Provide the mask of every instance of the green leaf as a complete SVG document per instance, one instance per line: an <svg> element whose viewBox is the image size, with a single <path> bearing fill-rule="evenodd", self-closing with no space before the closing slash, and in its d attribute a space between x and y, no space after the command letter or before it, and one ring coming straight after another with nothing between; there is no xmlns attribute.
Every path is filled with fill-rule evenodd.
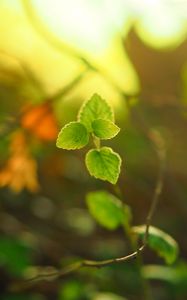
<svg viewBox="0 0 187 300"><path fill-rule="evenodd" d="M103 292L105 293L101 292L103 293L99 293L92 299L95 300L126 300L128 299L115 294L106 292L107 293Z"/></svg>
<svg viewBox="0 0 187 300"><path fill-rule="evenodd" d="M176 284L178 280L178 277L177 270L170 266L156 265L147 265L142 268L142 273L145 278L149 280L158 280L165 281L169 283Z"/></svg>
<svg viewBox="0 0 187 300"><path fill-rule="evenodd" d="M186 294L187 288L187 284L186 286L187 280L187 263L184 261L179 261L179 263L172 265L174 266L153 265L147 265L143 267L142 272L144 277L149 280L157 280L164 281L168 283L173 285L175 287L175 291L185 292Z"/></svg>
<svg viewBox="0 0 187 300"><path fill-rule="evenodd" d="M89 141L89 134L87 130L84 125L79 122L70 122L62 128L58 136L57 141L56 143L57 147L69 150L79 149L85 146Z"/></svg>
<svg viewBox="0 0 187 300"><path fill-rule="evenodd" d="M63 283L64 284L61 286L59 291L59 295L58 299L61 300L78 300L85 299L85 290L84 286L82 282L77 280L68 280L67 282Z"/></svg>
<svg viewBox="0 0 187 300"><path fill-rule="evenodd" d="M117 135L119 133L120 129L119 127L112 122L108 120L102 119L97 119L92 122L92 126L94 135L101 139L110 139Z"/></svg>
<svg viewBox="0 0 187 300"><path fill-rule="evenodd" d="M31 263L31 249L27 246L21 241L13 238L4 237L0 239L0 265L3 265L10 274L12 274L16 276L20 276L23 272Z"/></svg>
<svg viewBox="0 0 187 300"><path fill-rule="evenodd" d="M149 229L148 244L149 246L158 253L158 255L164 258L167 264L172 264L176 259L178 255L179 249L178 250L178 245L174 239L171 236L157 228L152 226L151 225ZM144 225L140 226L136 226L131 229L137 234L143 239L145 232L146 227L147 226Z"/></svg>
<svg viewBox="0 0 187 300"><path fill-rule="evenodd" d="M108 120L114 122L114 115L112 109L108 103L97 94L94 94L91 98L91 99L85 102L81 108L78 115L78 120L83 124L84 124L88 131L91 132L93 131L92 126L92 122L97 119L101 119Z"/></svg>
<svg viewBox="0 0 187 300"><path fill-rule="evenodd" d="M129 208L127 205L123 205L123 203L117 198L113 195L105 191L97 191L95 192L91 192L87 194L86 199L86 200L90 214L94 217L99 224L107 228L108 229L113 230L117 228L119 225L125 224L123 223L129 222ZM128 207L128 210L125 208Z"/></svg>
<svg viewBox="0 0 187 300"><path fill-rule="evenodd" d="M95 176L94 177L99 179L108 181L113 184L117 182L120 172L121 163L121 159L119 155L112 150L111 148L107 147L103 147L99 149L93 149L89 151L86 155L86 165L89 172L91 176Z"/></svg>

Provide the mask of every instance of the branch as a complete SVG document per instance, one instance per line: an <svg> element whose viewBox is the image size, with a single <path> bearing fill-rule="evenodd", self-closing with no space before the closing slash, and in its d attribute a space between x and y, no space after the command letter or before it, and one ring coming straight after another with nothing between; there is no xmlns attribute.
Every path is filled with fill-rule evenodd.
<svg viewBox="0 0 187 300"><path fill-rule="evenodd" d="M165 167L166 159L166 147L165 142L162 136L158 130L150 128L145 119L139 111L133 110L131 108L128 101L127 102L128 107L132 117L134 120L136 124L137 121L138 125L138 128L142 130L142 131L147 137L151 142L158 159L158 172L157 179L151 204L146 220L146 228L144 238L144 243L146 246L148 239L149 227L150 227L153 216L155 211L158 204L159 197L162 191L163 187L163 183Z"/></svg>
<svg viewBox="0 0 187 300"><path fill-rule="evenodd" d="M52 271L46 270L43 267L43 272L41 272L37 275L23 282L12 285L11 291L13 289L15 291L26 289L31 286L41 281L52 281L56 279L64 276L74 272L84 267L100 268L103 267L118 263L126 262L134 259L138 257L140 253L142 253L147 246L149 231L153 215L158 204L159 197L162 191L163 185L163 180L165 167L166 153L165 144L159 132L153 130L149 132L149 137L153 144L158 157L159 163L158 177L154 191L151 205L146 218L146 226L144 238L142 245L135 251L126 256L114 258L106 260L101 261L87 260L83 260L69 265L64 268L58 270Z"/></svg>
<svg viewBox="0 0 187 300"><path fill-rule="evenodd" d="M38 282L46 280L51 281L76 271L84 267L92 267L99 268L117 263L125 262L136 258L144 250L147 245L150 225L151 225L152 218L158 204L159 197L161 193L163 186L163 179L165 167L165 160L166 156L165 145L163 140L160 134L156 131L149 131L148 135L153 144L158 157L159 165L158 176L153 196L152 201L148 214L146 218L146 226L144 238L142 245L135 251L125 256L101 261L87 260L83 260L69 265L64 268L50 272L45 271L41 272L37 275L21 283L21 285L16 286L16 289L22 288L20 289L26 288ZM22 0L22 2L28 17L32 24L43 37L51 44L57 49L61 51L65 49L66 52L75 57L83 61L86 66L91 70L98 72L112 84L123 96L127 97L131 97L131 95L127 96L113 80L110 76L103 71L99 70L88 61L80 55L80 54L61 43L53 36L48 34L47 30L42 25L38 19L29 1Z"/></svg>
<svg viewBox="0 0 187 300"><path fill-rule="evenodd" d="M159 167L157 180L153 196L152 201L146 220L146 228L144 238L144 245L146 245L148 241L148 238L149 230L153 216L158 204L160 194L161 194L163 187L163 183L165 167L166 159L166 148L165 143L161 135L158 131L154 130L149 130L148 135L148 136L152 142L158 157L159 163Z"/></svg>

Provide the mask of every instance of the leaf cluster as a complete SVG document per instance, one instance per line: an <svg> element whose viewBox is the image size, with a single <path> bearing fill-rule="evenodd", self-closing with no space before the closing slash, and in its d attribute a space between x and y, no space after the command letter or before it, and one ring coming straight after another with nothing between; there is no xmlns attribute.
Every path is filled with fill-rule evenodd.
<svg viewBox="0 0 187 300"><path fill-rule="evenodd" d="M108 103L97 94L94 94L91 98L82 105L78 114L77 121L71 122L65 125L61 130L58 136L56 145L60 148L70 150L80 149L86 146L89 142L91 136L96 146L94 149L90 149L86 155L86 166L91 176L99 179L108 181L114 185L117 181L120 173L121 161L119 154L115 153L111 148L107 147L100 147L100 140L105 140L110 139L114 137L119 133L120 129L115 123L114 118L114 113L112 109Z"/></svg>
<svg viewBox="0 0 187 300"><path fill-rule="evenodd" d="M80 149L86 146L89 142L91 136L96 147L88 151L85 158L86 166L91 176L111 183L116 184L120 173L121 161L119 154L115 153L111 147L100 147L100 141L110 139L116 136L120 129L115 123L113 110L108 103L97 94L94 94L91 98L82 105L78 114L77 121L71 122L65 125L61 130L58 136L57 143L57 147L69 150ZM94 191L87 194L86 199L87 205L90 213L99 224L109 230L114 230L121 226L124 230L130 229L130 234L135 235L137 242L140 237L144 243L146 232L146 225L131 227L132 216L131 211L129 206L125 204L115 196L108 192L103 190L98 191ZM174 262L178 255L178 246L174 239L164 232L155 227L149 226L149 231L146 243L151 248L156 251L158 255L165 259L166 263L170 264Z"/></svg>

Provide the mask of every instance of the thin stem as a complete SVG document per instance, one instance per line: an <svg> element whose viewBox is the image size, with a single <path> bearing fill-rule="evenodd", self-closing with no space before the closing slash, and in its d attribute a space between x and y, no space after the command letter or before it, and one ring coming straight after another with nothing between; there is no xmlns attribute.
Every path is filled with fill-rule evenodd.
<svg viewBox="0 0 187 300"><path fill-rule="evenodd" d="M146 245L148 241L149 228L155 211L158 204L160 194L161 194L163 187L163 183L165 167L166 159L166 149L164 141L162 137L158 131L154 130L150 130L148 134L149 137L153 144L159 160L159 167L158 176L152 201L146 220L146 229L144 237L144 244Z"/></svg>
<svg viewBox="0 0 187 300"><path fill-rule="evenodd" d="M124 198L122 196L122 192L120 187L118 183L117 182L114 186L113 184L113 189L116 195L121 199Z"/></svg>
<svg viewBox="0 0 187 300"><path fill-rule="evenodd" d="M46 280L54 280L60 277L67 275L76 271L84 267L100 268L103 267L118 263L122 263L137 258L145 249L147 245L149 230L153 215L157 206L159 197L161 193L163 186L163 177L164 175L166 154L164 142L161 136L158 132L154 131L150 131L150 137L155 147L155 149L158 155L159 163L159 168L157 181L153 196L151 205L146 218L146 226L144 238L142 245L139 248L128 255L121 257L100 261L88 260L83 260L72 264L65 267L54 272L42 273L21 283L21 284L16 285L16 289L23 289L28 287L38 282ZM130 230L128 233L130 238Z"/></svg>
<svg viewBox="0 0 187 300"><path fill-rule="evenodd" d="M99 268L117 263L120 263L128 261L137 257L138 252L139 252L143 251L144 247L144 245L142 245L138 250L133 252L130 254L123 257L115 258L101 261L85 260L71 264L62 269L58 270L55 272L44 273L39 274L36 276L25 281L24 283L33 283L45 280L53 280L63 276L67 275L80 269L81 268L86 267Z"/></svg>
<svg viewBox="0 0 187 300"><path fill-rule="evenodd" d="M99 148L100 150L100 139L94 135L93 134L93 140L94 144L98 150Z"/></svg>
<svg viewBox="0 0 187 300"><path fill-rule="evenodd" d="M120 263L128 261L139 257L139 254L142 253L147 245L150 225L155 211L158 204L159 197L161 193L163 185L163 179L165 163L165 146L162 139L157 132L157 135L148 130L149 136L153 143L158 156L159 162L159 166L158 177L152 200L152 202L146 218L146 226L144 238L142 245L139 248L128 255L121 257L100 261L85 260L75 263L57 271L52 273L44 274L39 274L36 276L25 282L25 284L32 284L39 281L44 280L53 280L62 276L69 274L78 270L83 267L94 267L98 268L110 265L116 263ZM117 89L119 93L126 97L127 101L131 95L125 95L123 91L119 86L108 73L103 70L99 69L79 53L78 52L59 41L56 37L49 33L39 20L29 0L22 0L23 5L28 18L33 26L41 36L45 38L49 43L61 52L64 51L74 57L80 60L87 66L89 70L95 71L102 75L109 83ZM99 149L100 147L100 140L96 138L93 139L96 148ZM131 235L130 228L128 228L128 232L129 236ZM118 194L119 192L117 187Z"/></svg>

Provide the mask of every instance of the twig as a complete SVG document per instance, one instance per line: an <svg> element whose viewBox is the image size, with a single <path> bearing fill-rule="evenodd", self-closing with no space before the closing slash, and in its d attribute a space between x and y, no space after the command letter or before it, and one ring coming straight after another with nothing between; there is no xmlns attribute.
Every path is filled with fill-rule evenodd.
<svg viewBox="0 0 187 300"><path fill-rule="evenodd" d="M155 129L151 129L143 117L142 114L137 111L131 109L131 108L128 101L127 104L132 117L138 122L138 127L141 128L141 129L151 142L156 153L159 164L159 166L156 184L151 204L146 220L146 228L144 238L144 244L146 245L148 241L148 236L149 228L151 224L152 218L157 206L160 194L161 194L163 186L163 180L165 168L166 158L166 147L165 142L159 131Z"/></svg>
<svg viewBox="0 0 187 300"><path fill-rule="evenodd" d="M84 267L99 268L111 265L116 263L120 263L131 260L136 258L138 254L139 253L143 251L146 245L142 245L138 250L126 256L117 258L100 261L84 260L77 262L74 263L67 266L66 267L53 272L42 272L35 276L27 280L19 282L15 282L11 285L9 289L13 292L18 292L18 291L27 289L32 286L42 281L52 281L69 274L74 272Z"/></svg>
<svg viewBox="0 0 187 300"><path fill-rule="evenodd" d="M154 146L158 156L159 164L159 168L157 181L153 196L152 201L146 220L146 226L144 238L142 245L135 251L126 256L114 258L106 260L100 261L88 260L84 260L76 262L56 271L50 272L43 272L25 281L20 284L14 285L14 289L18 290L30 287L30 286L41 281L52 281L56 279L74 272L84 267L100 268L103 267L118 263L126 262L133 259L138 258L139 254L143 252L147 245L150 225L151 225L152 218L158 203L158 200L162 190L163 186L163 180L165 165L166 154L165 145L163 140L160 134L156 131L150 131L149 136Z"/></svg>
<svg viewBox="0 0 187 300"><path fill-rule="evenodd" d="M156 184L152 200L151 206L148 213L146 220L146 226L144 238L142 245L135 251L130 254L125 256L101 261L83 260L70 265L54 272L47 273L41 273L34 277L27 280L23 283L25 287L36 283L37 282L45 280L53 280L76 271L84 267L93 267L98 268L111 265L116 263L120 263L128 261L137 257L139 253L143 252L148 243L149 230L153 215L157 206L158 202L163 186L163 179L165 163L165 146L162 138L158 132L149 131L149 137L153 143L158 156L159 164L158 178ZM60 51L64 50L71 55L83 61L86 66L90 69L94 70L98 72L112 84L123 96L132 97L131 95L126 96L121 89L113 80L110 76L103 71L94 66L88 61L75 51L61 43L54 37L48 34L45 29L38 20L32 7L28 1L22 0L23 5L28 16L32 24L36 28L40 35L44 37Z"/></svg>
<svg viewBox="0 0 187 300"><path fill-rule="evenodd" d="M148 239L149 229L151 224L152 218L158 204L160 194L161 194L163 187L164 172L165 168L166 158L166 148L165 143L162 137L158 131L154 130L150 130L148 133L149 137L153 144L158 157L159 162L159 166L157 182L156 183L155 190L152 201L146 220L146 228L144 238L144 245L146 245L148 241Z"/></svg>

